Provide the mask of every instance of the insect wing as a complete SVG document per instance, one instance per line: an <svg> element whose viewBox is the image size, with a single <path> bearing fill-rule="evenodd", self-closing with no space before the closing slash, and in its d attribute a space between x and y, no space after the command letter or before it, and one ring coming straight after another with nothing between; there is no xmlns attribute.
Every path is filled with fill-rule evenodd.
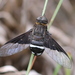
<svg viewBox="0 0 75 75"><path fill-rule="evenodd" d="M0 56L8 56L19 52L27 48L28 46L29 48L30 39L29 41L29 36L32 31L33 30L31 30L27 32L21 35L20 35L13 39L4 44L0 49Z"/></svg>
<svg viewBox="0 0 75 75"><path fill-rule="evenodd" d="M46 49L45 50L47 54L51 57L53 58L51 59L53 59L59 64L67 68L71 68L71 62L67 54L66 53L61 47L51 36L47 31L47 33L45 37L44 47L45 45Z"/></svg>

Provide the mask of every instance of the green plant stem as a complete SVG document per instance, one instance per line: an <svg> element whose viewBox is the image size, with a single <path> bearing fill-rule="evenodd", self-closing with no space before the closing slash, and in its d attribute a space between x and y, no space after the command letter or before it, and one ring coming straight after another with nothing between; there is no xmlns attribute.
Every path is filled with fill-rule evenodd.
<svg viewBox="0 0 75 75"><path fill-rule="evenodd" d="M65 75L71 75L71 69L64 68L65 72ZM70 53L67 53L70 59L72 60L72 57Z"/></svg>
<svg viewBox="0 0 75 75"><path fill-rule="evenodd" d="M53 22L60 8L63 1L64 0L60 0L56 8L52 17L48 26L48 31Z"/></svg>
<svg viewBox="0 0 75 75"><path fill-rule="evenodd" d="M53 75L57 75L61 67L62 66L58 64L53 73Z"/></svg>
<svg viewBox="0 0 75 75"><path fill-rule="evenodd" d="M31 68L32 63L34 56L34 54L31 54L31 57L29 63L27 70L26 75L28 75Z"/></svg>
<svg viewBox="0 0 75 75"><path fill-rule="evenodd" d="M60 0L57 6L51 19L48 25L47 30L48 28L48 31L51 26L59 10L63 1L64 0ZM53 73L53 75L57 75L61 67L62 66L58 64Z"/></svg>
<svg viewBox="0 0 75 75"><path fill-rule="evenodd" d="M30 70L33 65L34 62L32 62L34 57L34 54L31 54L31 57L29 63L27 70L27 71L26 75L28 75ZM45 0L45 2L44 7L42 12L42 16L44 16L46 9L48 1L49 0Z"/></svg>
<svg viewBox="0 0 75 75"><path fill-rule="evenodd" d="M48 1L49 0L45 0L45 2L44 7L42 12L42 16L44 16L46 9Z"/></svg>
<svg viewBox="0 0 75 75"><path fill-rule="evenodd" d="M65 67L65 75L71 75L71 70L70 69L66 69Z"/></svg>

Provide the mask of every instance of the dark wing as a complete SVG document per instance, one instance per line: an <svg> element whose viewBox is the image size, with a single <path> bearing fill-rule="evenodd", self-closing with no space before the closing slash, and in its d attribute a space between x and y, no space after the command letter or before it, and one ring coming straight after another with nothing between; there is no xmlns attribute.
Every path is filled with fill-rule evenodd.
<svg viewBox="0 0 75 75"><path fill-rule="evenodd" d="M29 48L30 41L29 36L32 31L32 28L31 30L21 35L20 35L13 39L4 44L0 49L0 56L8 56L19 52L27 48L28 46Z"/></svg>
<svg viewBox="0 0 75 75"><path fill-rule="evenodd" d="M51 36L47 31L47 34L45 36L44 46L46 47L45 51L47 52L49 56L50 56L59 64L65 67L70 68L71 68L71 62L67 54L66 53L61 47Z"/></svg>

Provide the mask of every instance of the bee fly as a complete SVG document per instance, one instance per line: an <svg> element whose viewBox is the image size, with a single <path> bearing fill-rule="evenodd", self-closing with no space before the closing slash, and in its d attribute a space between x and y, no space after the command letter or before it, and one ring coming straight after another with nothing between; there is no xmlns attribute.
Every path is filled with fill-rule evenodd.
<svg viewBox="0 0 75 75"><path fill-rule="evenodd" d="M42 17L38 17L36 20L36 22L34 26L34 27L27 32L9 41L3 45L0 49L0 55L1 57L6 56L8 56L19 52L27 48L28 47L29 47L32 53L37 56L42 54L45 49L46 54L47 52L49 56L50 56L57 62L61 65L68 68L71 68L71 63L69 58L67 54L60 46L51 36L51 35L47 30L47 25L48 21L44 16L40 16Z"/></svg>

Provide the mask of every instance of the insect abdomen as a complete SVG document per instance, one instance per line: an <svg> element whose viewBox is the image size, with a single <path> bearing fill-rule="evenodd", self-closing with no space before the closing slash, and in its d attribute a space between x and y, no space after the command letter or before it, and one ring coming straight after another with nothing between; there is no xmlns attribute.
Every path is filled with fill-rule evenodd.
<svg viewBox="0 0 75 75"><path fill-rule="evenodd" d="M45 48L43 46L39 46L31 44L30 45L30 49L34 55L41 55L43 52Z"/></svg>

